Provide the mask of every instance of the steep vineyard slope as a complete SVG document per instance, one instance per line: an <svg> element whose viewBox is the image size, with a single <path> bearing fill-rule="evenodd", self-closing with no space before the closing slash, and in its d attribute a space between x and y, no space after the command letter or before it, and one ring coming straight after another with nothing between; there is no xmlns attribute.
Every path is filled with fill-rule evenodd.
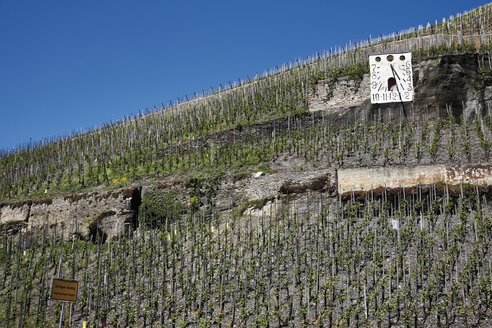
<svg viewBox="0 0 492 328"><path fill-rule="evenodd" d="M361 327L435 327L490 327L492 323L492 164L491 160L492 112L491 4L452 19L334 50L311 60L287 64L269 73L190 100L77 135L25 146L0 155L0 232L0 326L56 326L61 304L50 300L50 277L58 276L79 281L78 302L66 306L65 321L80 327L85 320L93 327ZM415 99L413 103L370 104L368 88L368 54L412 50L414 70Z"/></svg>

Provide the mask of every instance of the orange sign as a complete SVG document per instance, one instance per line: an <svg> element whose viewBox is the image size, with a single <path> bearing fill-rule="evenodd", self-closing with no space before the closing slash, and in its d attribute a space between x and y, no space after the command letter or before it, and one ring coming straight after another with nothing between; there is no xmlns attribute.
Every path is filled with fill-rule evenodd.
<svg viewBox="0 0 492 328"><path fill-rule="evenodd" d="M51 296L51 300L58 300L63 301L76 302L77 301L78 287L78 281L55 278L52 279Z"/></svg>

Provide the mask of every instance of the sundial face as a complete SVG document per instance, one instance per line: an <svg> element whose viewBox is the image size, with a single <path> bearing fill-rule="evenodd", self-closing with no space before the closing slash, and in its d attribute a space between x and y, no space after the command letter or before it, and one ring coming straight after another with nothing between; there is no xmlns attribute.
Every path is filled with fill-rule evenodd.
<svg viewBox="0 0 492 328"><path fill-rule="evenodd" d="M376 104L398 102L406 102L413 101L414 95L411 57L411 53L396 53L390 54L373 55L369 56L370 72L371 103Z"/></svg>

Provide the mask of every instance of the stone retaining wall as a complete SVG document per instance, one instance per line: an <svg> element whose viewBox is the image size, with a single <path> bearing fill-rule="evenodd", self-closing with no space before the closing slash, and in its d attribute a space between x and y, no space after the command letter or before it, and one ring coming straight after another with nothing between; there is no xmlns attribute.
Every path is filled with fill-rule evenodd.
<svg viewBox="0 0 492 328"><path fill-rule="evenodd" d="M459 166L434 165L428 166L400 167L355 168L351 169L340 169L337 171L338 191L340 193L359 190L368 190L380 187L384 187L393 188L403 186L408 187L420 184L430 184L441 181L451 185L461 183L483 184L492 185L492 164L467 164Z"/></svg>

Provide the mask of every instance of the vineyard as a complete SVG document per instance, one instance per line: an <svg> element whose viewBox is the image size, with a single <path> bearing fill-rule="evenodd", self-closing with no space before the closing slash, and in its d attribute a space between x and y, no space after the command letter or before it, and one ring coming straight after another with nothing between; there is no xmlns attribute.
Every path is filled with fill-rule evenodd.
<svg viewBox="0 0 492 328"><path fill-rule="evenodd" d="M163 106L87 131L31 143L0 153L0 277L0 327L52 327L58 324L62 303L50 300L51 277L79 280L78 301L65 305L64 326L117 327L486 327L492 326L492 186L469 179L453 185L442 181L389 188L379 184L368 190L337 191L337 169L358 168L477 164L490 168L492 133L492 35L491 4L435 24L347 45L307 59L286 64L260 75ZM333 114L327 111L311 111L310 104L320 83L332 89L342 78L360 82L369 71L367 57L376 52L411 51L420 85L416 84L416 100L413 104L365 105ZM99 223L117 212L105 209L95 219L85 215L87 230L75 233L68 217L65 226L46 223L42 230L26 229L26 222L4 220L8 213L18 213L26 203L49 207L55 199L64 198L72 206L94 191L130 200L135 190L142 190L142 195L127 212L139 220L109 239ZM425 72L437 62L443 70L455 68L464 97L449 93L449 85L430 80ZM273 176L278 186L260 184ZM457 83L449 76L442 76L443 83ZM300 181L290 178L304 175L310 177Z"/></svg>
<svg viewBox="0 0 492 328"><path fill-rule="evenodd" d="M79 301L71 307L69 320L80 326L80 321L88 321L98 326L228 327L343 326L488 326L491 320L492 284L492 267L490 247L492 224L490 217L490 190L470 185L450 186L436 186L390 190L376 190L357 197L353 195L330 212L322 199L308 197L307 211L301 216L278 207L275 213L258 219L215 216L208 218L198 213L184 215L172 210L168 211L159 229L143 229L131 238L121 238L105 244L75 240L65 241L47 235L35 237L25 235L4 239L0 255L2 266L2 322L7 328L14 325L53 326L60 310L59 305L48 300L50 276L58 275L80 280ZM397 220L399 230L392 229L389 219Z"/></svg>

